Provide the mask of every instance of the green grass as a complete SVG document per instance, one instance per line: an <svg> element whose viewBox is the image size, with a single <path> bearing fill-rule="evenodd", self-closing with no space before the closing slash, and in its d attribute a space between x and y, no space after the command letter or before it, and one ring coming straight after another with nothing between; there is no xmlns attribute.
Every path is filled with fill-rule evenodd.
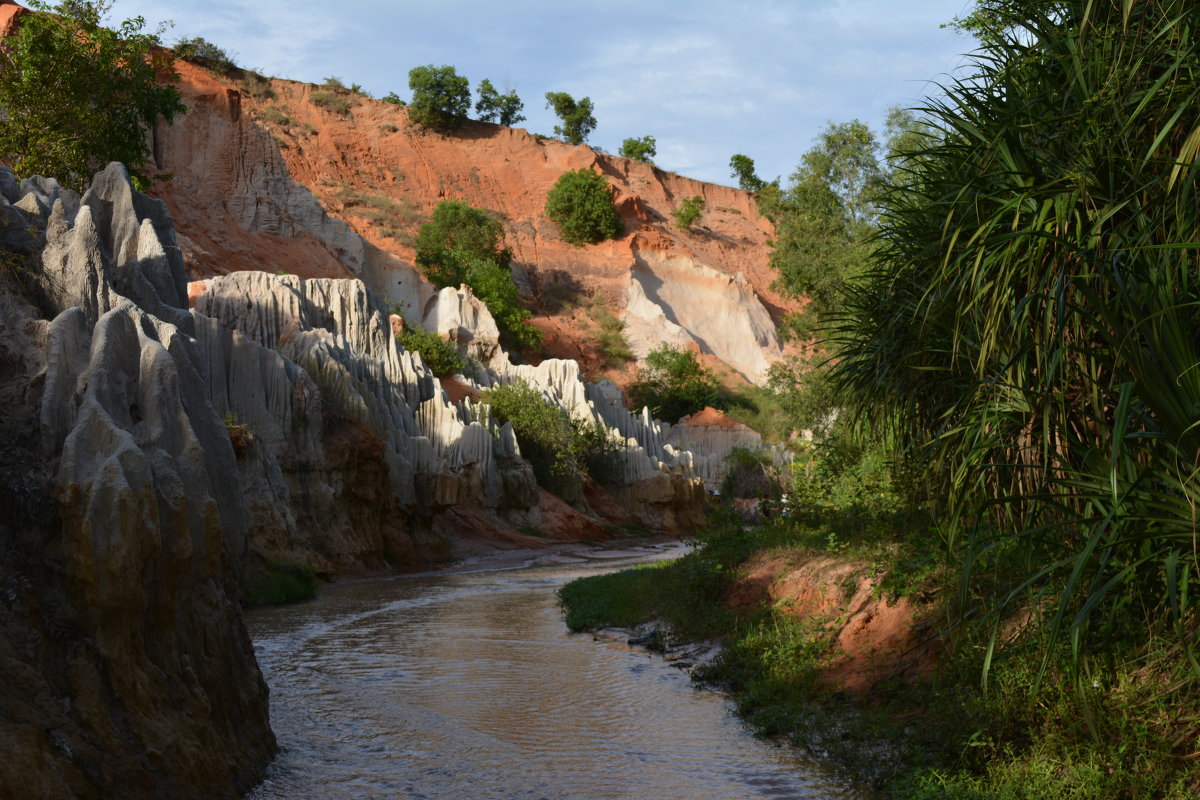
<svg viewBox="0 0 1200 800"><path fill-rule="evenodd" d="M276 561L271 561L265 570L248 581L244 591L243 604L247 607L257 607L289 604L313 599L317 593L317 572L311 567Z"/></svg>
<svg viewBox="0 0 1200 800"><path fill-rule="evenodd" d="M572 631L664 620L679 639L724 639L725 654L697 673L697 678L729 689L746 723L763 735L786 736L795 744L824 756L897 800L1106 800L1110 798L1180 800L1200 794L1200 771L1188 756L1200 750L1200 700L1168 641L1145 646L1132 641L1113 654L1110 669L1076 686L1069 647L1058 646L1044 676L1040 675L1041 631L1035 627L996 656L985 692L979 677L992 626L976 616L955 628L945 628L947 657L930 680L885 680L864 698L839 694L818 679L832 652L829 629L817 621L801 622L771 609L739 617L724 604L725 592L741 565L754 554L830 555L861 564L866 574L886 572L880 591L893 595L957 598L957 574L937 556L938 538L915 512L832 504L749 528L725 512L718 512L693 553L676 560L578 580L559 590Z"/></svg>
<svg viewBox="0 0 1200 800"><path fill-rule="evenodd" d="M311 92L311 103L333 114L347 115L359 102L355 96L349 93L330 89L318 89Z"/></svg>
<svg viewBox="0 0 1200 800"><path fill-rule="evenodd" d="M346 212L364 218L386 236L411 245L415 240L415 232L422 222L422 218L410 199L406 197L399 200L395 200L384 194L373 193L349 187L341 187L334 196L345 208Z"/></svg>

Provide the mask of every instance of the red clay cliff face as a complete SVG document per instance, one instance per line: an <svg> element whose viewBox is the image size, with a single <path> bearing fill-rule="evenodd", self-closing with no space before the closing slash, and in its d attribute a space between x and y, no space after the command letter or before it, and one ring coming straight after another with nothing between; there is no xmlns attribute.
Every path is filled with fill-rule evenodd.
<svg viewBox="0 0 1200 800"><path fill-rule="evenodd" d="M890 600L877 590L881 576L867 576L866 565L820 556L791 553L760 553L745 565L726 598L734 609L748 613L769 605L779 613L820 626L834 634L836 650L820 677L834 688L863 694L883 679L924 674L933 667L937 645L923 628L931 609L917 605L906 597Z"/></svg>
<svg viewBox="0 0 1200 800"><path fill-rule="evenodd" d="M640 356L663 340L695 345L753 379L781 352L773 321L796 305L771 289L770 248L772 225L758 214L753 196L736 189L691 180L645 164L534 136L523 130L472 121L450 135L409 123L404 107L281 79L255 85L215 76L192 64L177 61L188 115L154 132L157 167L175 178L154 188L171 207L194 278L239 269L283 270L306 277L354 274L398 300L411 283L414 235L441 200L455 199L498 212L505 223L505 244L514 251L514 277L531 308L546 320L549 354L570 358L595 349L586 332L559 331L551 321L562 313L547 301L555 286L603 299L626 321L626 336ZM627 229L621 238L581 248L565 243L542 210L547 192L564 172L583 168L606 176ZM691 231L679 231L670 216L685 197L703 197L707 208ZM366 241L355 246L341 226L343 220ZM338 219L318 219L312 198ZM332 109L329 96L351 107L345 113Z"/></svg>

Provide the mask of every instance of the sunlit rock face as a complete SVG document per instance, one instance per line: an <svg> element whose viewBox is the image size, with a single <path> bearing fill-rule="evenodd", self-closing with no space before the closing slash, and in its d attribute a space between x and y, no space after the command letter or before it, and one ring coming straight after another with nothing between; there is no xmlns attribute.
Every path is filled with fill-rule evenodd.
<svg viewBox="0 0 1200 800"><path fill-rule="evenodd" d="M29 797L238 797L256 782L276 748L267 719L267 694L241 621L239 600L248 547L246 516L231 439L211 402L187 301L183 265L165 205L133 192L124 168L114 164L99 175L82 198L48 179L17 180L0 169L0 202L6 222L20 222L34 242L4 241L8 256L31 256L44 281L40 292L10 281L4 286L5 319L0 338L7 380L3 441L10 466L2 478L14 501L4 505L0 582L5 610L0 646L5 678L0 687L1 786Z"/></svg>

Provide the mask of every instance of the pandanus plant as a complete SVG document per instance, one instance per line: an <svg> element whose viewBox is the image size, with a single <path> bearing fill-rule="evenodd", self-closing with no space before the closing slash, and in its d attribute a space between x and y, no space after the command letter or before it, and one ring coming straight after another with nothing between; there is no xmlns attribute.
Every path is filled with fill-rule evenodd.
<svg viewBox="0 0 1200 800"><path fill-rule="evenodd" d="M1200 62L1200 4L1190 0L1011 0L965 69L919 110L933 130L921 146L907 153L883 201L874 261L864 277L852 285L830 332L838 353L833 377L847 407L892 431L943 499L945 552L963 565L963 600L1002 619L1017 607L1045 612L1046 658L1066 641L1083 676L1091 654L1119 643L1169 642L1177 662L1200 674L1196 653L1200 544L1196 504L1200 482Z"/></svg>

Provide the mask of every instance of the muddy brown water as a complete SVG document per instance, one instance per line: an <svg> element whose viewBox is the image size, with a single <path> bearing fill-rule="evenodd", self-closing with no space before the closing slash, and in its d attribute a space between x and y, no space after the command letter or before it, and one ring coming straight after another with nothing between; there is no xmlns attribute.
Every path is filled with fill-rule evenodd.
<svg viewBox="0 0 1200 800"><path fill-rule="evenodd" d="M620 640L568 633L554 590L573 578L683 553L680 544L617 550L580 548L531 556L515 567L484 562L451 572L334 585L309 604L252 612L246 620L271 694L272 725L283 749L263 784L248 796L254 800L318 798L510 799L549 800L811 798L825 800L863 800L871 794L856 788L820 762L751 736L734 716L729 701L717 692L696 689L685 672Z"/></svg>

